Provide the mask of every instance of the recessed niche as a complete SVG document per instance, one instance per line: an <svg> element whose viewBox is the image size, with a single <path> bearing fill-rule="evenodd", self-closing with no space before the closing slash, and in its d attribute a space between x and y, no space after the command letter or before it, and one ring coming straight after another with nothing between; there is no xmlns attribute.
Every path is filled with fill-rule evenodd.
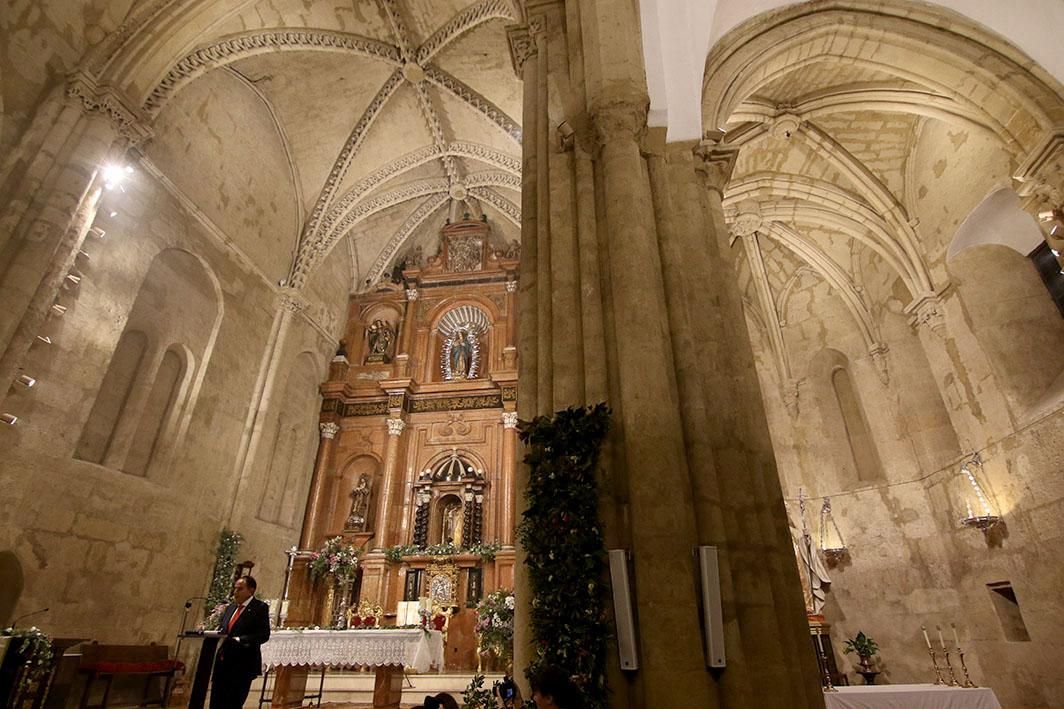
<svg viewBox="0 0 1064 709"><path fill-rule="evenodd" d="M1014 642L1027 642L1031 640L1023 619L1019 603L1014 590L1009 581L987 584L992 603L1007 641Z"/></svg>

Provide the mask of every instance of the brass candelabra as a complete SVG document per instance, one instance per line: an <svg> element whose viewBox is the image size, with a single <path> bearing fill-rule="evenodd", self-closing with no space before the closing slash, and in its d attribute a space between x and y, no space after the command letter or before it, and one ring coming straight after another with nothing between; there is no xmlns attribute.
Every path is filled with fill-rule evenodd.
<svg viewBox="0 0 1064 709"><path fill-rule="evenodd" d="M961 685L957 680L950 659L950 655L949 651L944 649L945 660L950 679L947 685L953 687L957 687Z"/></svg>
<svg viewBox="0 0 1064 709"><path fill-rule="evenodd" d="M941 668L939 667L934 649L929 647L928 652L931 658L936 677L935 685L947 685L943 677Z"/></svg>
<svg viewBox="0 0 1064 709"><path fill-rule="evenodd" d="M976 688L977 686L970 678L968 669L966 666L964 658L964 653L958 645L957 651L965 679L964 683L961 686L965 688Z"/></svg>

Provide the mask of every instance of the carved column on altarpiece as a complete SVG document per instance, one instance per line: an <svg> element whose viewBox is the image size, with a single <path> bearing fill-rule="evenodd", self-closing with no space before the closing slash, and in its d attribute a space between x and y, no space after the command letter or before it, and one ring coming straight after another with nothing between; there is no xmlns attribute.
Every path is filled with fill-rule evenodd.
<svg viewBox="0 0 1064 709"><path fill-rule="evenodd" d="M308 497L302 532L299 545L301 549L308 549L317 544L321 535L321 519L332 510L323 509L326 505L327 478L331 467L335 445L335 438L340 429L338 424L331 422L319 423L320 438L310 490Z"/></svg>
<svg viewBox="0 0 1064 709"><path fill-rule="evenodd" d="M514 480L516 466L517 432L518 415L516 411L508 411L501 414L503 425L502 452L502 488L500 493L502 504L497 507L500 516L497 525L499 532L499 542L504 546L512 546L514 542L514 527L516 523L515 513Z"/></svg>
<svg viewBox="0 0 1064 709"><path fill-rule="evenodd" d="M380 490L380 496L375 519L374 531L376 538L375 548L384 548L391 545L391 534L388 528L389 512L395 498L396 476L401 439L407 423L401 418L396 417L387 419L388 432L383 463L382 483Z"/></svg>
<svg viewBox="0 0 1064 709"><path fill-rule="evenodd" d="M503 365L506 370L516 370L517 362L517 297L518 283L516 279L506 281L506 302L508 321L507 338L503 353Z"/></svg>
<svg viewBox="0 0 1064 709"><path fill-rule="evenodd" d="M396 359L397 365L397 376L401 378L410 376L409 369L410 351L413 341L413 333L419 293L418 288L408 288L405 293L406 299L403 320L400 333Z"/></svg>

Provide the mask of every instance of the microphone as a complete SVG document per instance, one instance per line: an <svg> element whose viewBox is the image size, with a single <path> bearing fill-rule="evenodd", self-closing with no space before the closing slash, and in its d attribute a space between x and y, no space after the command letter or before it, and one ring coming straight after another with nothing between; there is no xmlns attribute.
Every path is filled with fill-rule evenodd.
<svg viewBox="0 0 1064 709"><path fill-rule="evenodd" d="M19 616L12 622L10 627L13 629L15 628L17 623L27 618L37 615L42 614L49 611L49 607L45 607Z"/></svg>
<svg viewBox="0 0 1064 709"><path fill-rule="evenodd" d="M207 597L190 597L185 601L184 606L185 610L191 609L192 605L192 601L197 600L207 600Z"/></svg>

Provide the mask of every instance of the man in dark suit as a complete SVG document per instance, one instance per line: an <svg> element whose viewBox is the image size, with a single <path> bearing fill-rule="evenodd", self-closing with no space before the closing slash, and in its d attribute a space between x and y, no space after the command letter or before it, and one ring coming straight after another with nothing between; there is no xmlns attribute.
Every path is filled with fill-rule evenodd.
<svg viewBox="0 0 1064 709"><path fill-rule="evenodd" d="M252 576L243 576L234 583L233 599L222 615L220 630L225 635L215 659L210 702L210 709L238 709L243 706L254 678L261 674L261 647L270 637L269 606L253 596L258 585Z"/></svg>

